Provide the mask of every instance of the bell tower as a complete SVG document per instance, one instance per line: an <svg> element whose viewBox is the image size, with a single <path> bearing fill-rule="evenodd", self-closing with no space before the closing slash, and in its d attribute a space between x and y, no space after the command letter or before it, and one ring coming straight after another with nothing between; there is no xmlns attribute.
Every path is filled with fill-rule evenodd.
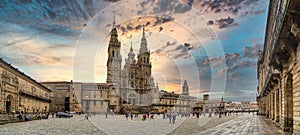
<svg viewBox="0 0 300 135"><path fill-rule="evenodd" d="M121 42L118 39L118 35L115 21L115 17L114 16L112 31L111 29L110 36L111 36L109 41L108 52L107 69L107 78L106 82L109 83L116 83L120 84L121 82L121 69L122 57L120 53L121 46Z"/></svg>
<svg viewBox="0 0 300 135"><path fill-rule="evenodd" d="M189 88L186 80L185 80L183 85L182 88L182 94L185 95L189 95Z"/></svg>
<svg viewBox="0 0 300 135"><path fill-rule="evenodd" d="M139 64L141 69L140 69L142 73L141 77L142 81L141 79L140 89L141 88L145 90L149 90L151 89L150 86L151 70L152 66L150 60L150 52L147 47L147 41L145 35L145 29L143 28L141 43L138 58L138 64Z"/></svg>

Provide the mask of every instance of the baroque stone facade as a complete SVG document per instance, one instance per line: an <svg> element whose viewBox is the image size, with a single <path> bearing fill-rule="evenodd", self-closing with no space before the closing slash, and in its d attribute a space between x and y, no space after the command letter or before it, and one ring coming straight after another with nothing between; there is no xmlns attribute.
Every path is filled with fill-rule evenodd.
<svg viewBox="0 0 300 135"><path fill-rule="evenodd" d="M1 73L0 82L0 112L3 113L16 113L17 111L25 113L33 113L42 112L44 113L49 112L49 105L51 101L51 90L45 87L33 79L6 62L4 60L0 59L0 75Z"/></svg>
<svg viewBox="0 0 300 135"><path fill-rule="evenodd" d="M122 58L120 50L121 50L121 43L118 39L117 29L115 25L115 21L113 21L113 27L111 31L111 35L108 48L107 73L107 83L115 86L117 93L120 99L120 104L128 104L144 106L148 106L158 101L158 97L159 91L158 86L155 85L154 80L151 72L152 64L150 60L150 51L147 46L147 40L146 40L144 28L143 29L141 42L139 52L136 60L135 55L131 44L130 52L125 60L125 64L123 68L121 68L122 62Z"/></svg>
<svg viewBox="0 0 300 135"><path fill-rule="evenodd" d="M300 48L299 44L300 38L300 3L296 0L270 0L269 10L266 33L264 47L263 51L259 51L258 66L258 95L257 99L259 107L259 113L279 123L284 131L294 132L294 134L300 134L300 102L299 98L300 94L300 62L299 64L300 56Z"/></svg>
<svg viewBox="0 0 300 135"><path fill-rule="evenodd" d="M40 83L49 89L52 90L52 99L53 99L50 105L50 112L66 112L64 111L73 112L81 112L81 107L76 97L76 94L74 90L74 85L72 81L70 82L65 81L62 81L58 82L42 82Z"/></svg>
<svg viewBox="0 0 300 135"><path fill-rule="evenodd" d="M153 107L157 109L158 113L171 112L171 111L175 112L184 113L191 113L194 106L197 100L196 97L190 96L189 93L189 89L186 79L182 87L182 93L178 94L173 92L169 92L162 90L159 93L159 102L153 103Z"/></svg>
<svg viewBox="0 0 300 135"><path fill-rule="evenodd" d="M221 100L209 100L209 94L204 94L203 96L203 100L201 101L196 102L194 107L193 110L195 112L201 112L205 113L214 112L212 113L217 112L225 112L226 110L225 101L223 100L223 96Z"/></svg>

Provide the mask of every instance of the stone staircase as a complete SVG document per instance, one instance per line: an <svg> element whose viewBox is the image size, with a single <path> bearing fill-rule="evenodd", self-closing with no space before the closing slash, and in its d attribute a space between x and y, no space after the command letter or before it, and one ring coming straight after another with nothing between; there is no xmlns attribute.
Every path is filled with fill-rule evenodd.
<svg viewBox="0 0 300 135"><path fill-rule="evenodd" d="M19 121L16 117L16 115L13 119L12 115L4 114L0 114L0 125L4 125L5 124Z"/></svg>

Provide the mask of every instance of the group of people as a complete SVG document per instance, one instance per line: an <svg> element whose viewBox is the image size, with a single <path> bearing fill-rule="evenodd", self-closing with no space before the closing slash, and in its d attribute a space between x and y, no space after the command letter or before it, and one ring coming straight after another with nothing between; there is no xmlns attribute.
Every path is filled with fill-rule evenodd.
<svg viewBox="0 0 300 135"><path fill-rule="evenodd" d="M170 112L168 113L163 113L163 119L167 119L165 118L169 119L169 123L175 124L177 114L178 116L179 114L174 112ZM183 116L183 115L182 114L182 116Z"/></svg>

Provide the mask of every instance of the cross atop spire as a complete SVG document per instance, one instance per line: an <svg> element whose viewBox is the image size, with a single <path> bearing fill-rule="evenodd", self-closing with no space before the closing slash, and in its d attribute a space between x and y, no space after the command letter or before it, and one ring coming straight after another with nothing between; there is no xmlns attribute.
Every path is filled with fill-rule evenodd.
<svg viewBox="0 0 300 135"><path fill-rule="evenodd" d="M132 43L131 41L131 45L130 52L133 52Z"/></svg>
<svg viewBox="0 0 300 135"><path fill-rule="evenodd" d="M144 24L143 27L143 37L145 37L145 33Z"/></svg>
<svg viewBox="0 0 300 135"><path fill-rule="evenodd" d="M113 18L113 28L115 28L115 23L116 25L115 20L115 15Z"/></svg>

